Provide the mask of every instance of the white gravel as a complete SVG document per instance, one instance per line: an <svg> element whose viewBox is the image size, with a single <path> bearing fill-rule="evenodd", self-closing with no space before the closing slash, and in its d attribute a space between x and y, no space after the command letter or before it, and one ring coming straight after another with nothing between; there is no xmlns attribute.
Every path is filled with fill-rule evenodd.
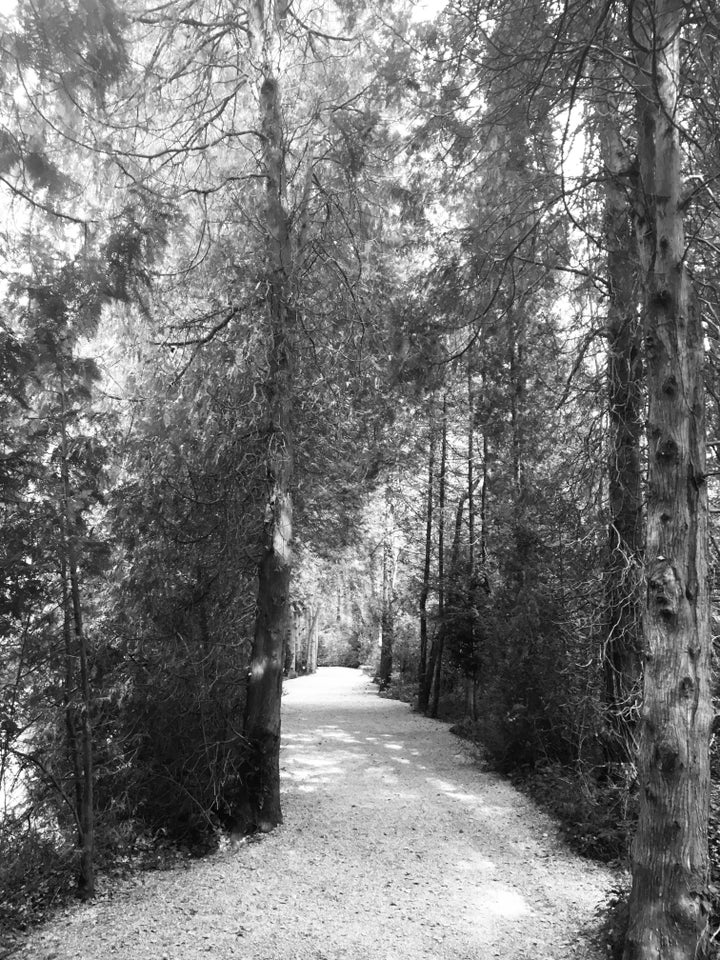
<svg viewBox="0 0 720 960"><path fill-rule="evenodd" d="M288 681L283 706L284 825L268 837L224 850L205 860L128 883L110 899L77 907L36 932L17 956L42 960L194 960L210 956L217 960L452 960L564 960L596 957L585 933L594 922L594 912L614 878L611 871L574 856L560 840L553 822L499 776L481 770L472 749L449 733L447 725L415 715L407 705L378 697L374 686L358 671L327 667L314 676Z"/></svg>

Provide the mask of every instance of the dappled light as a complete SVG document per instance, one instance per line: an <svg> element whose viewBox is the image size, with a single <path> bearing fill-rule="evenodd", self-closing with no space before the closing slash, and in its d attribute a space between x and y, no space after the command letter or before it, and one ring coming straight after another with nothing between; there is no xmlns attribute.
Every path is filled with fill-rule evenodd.
<svg viewBox="0 0 720 960"><path fill-rule="evenodd" d="M139 887L131 886L117 904L105 899L57 925L47 948L30 956L85 960L117 956L124 960L194 960L200 953L231 960L496 960L573 960L581 926L588 921L608 879L558 847L540 813L501 779L479 769L470 750L448 732L447 726L417 715L404 704L379 698L367 678L352 669L328 668L311 677L289 681L285 686L281 767L285 823L260 841L239 842L210 859L147 877Z"/></svg>
<svg viewBox="0 0 720 960"><path fill-rule="evenodd" d="M612 951L639 960L694 958L709 939L720 953L720 738L714 738L713 634L720 595L720 0L330 0L0 0L0 209L3 213L0 336L0 915L18 934L77 897L91 903L115 875L197 853L283 845L287 862L226 894L250 899L203 942L159 943L138 926L136 942L82 948L76 956L232 960L406 960L483 960L506 955L513 922L533 960L559 960L572 909L549 864L566 856L555 831L491 771L500 771L559 819L576 853L632 864L627 934L611 916ZM542 934L548 902L556 902L554 934ZM326 914L346 932L333 941Z"/></svg>
<svg viewBox="0 0 720 960"><path fill-rule="evenodd" d="M283 747L281 751L286 807L290 812L287 829L293 830L293 807L300 797L312 799L314 815L320 818L323 836L337 842L347 832L351 845L342 849L341 860L345 871L374 874L385 859L394 865L398 877L388 885L381 912L401 901L405 915L421 929L429 897L438 897L448 915L460 918L453 934L442 926L442 938L460 944L480 955L508 925L520 919L532 925L542 908L537 905L534 876L545 858L536 859L537 839L529 843L515 800L499 780L482 778L471 763L465 747L442 728L412 713L407 705L377 699L367 679L356 672L327 667L311 678L300 678L286 683ZM497 841L502 831L517 832L519 823L521 833L511 841ZM352 913L355 892L351 893L348 907ZM562 899L564 892L561 884L555 894Z"/></svg>
<svg viewBox="0 0 720 960"><path fill-rule="evenodd" d="M506 887L497 886L490 888L484 888L475 901L481 901L476 908L476 916L485 917L488 912L497 916L507 918L517 918L528 914L529 908L527 903L523 896L516 891Z"/></svg>

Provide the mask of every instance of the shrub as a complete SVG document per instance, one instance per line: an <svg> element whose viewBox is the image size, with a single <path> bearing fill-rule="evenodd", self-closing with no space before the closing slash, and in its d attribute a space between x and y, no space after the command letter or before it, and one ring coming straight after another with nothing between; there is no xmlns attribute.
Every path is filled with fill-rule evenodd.
<svg viewBox="0 0 720 960"><path fill-rule="evenodd" d="M0 929L24 929L41 918L51 907L60 905L74 896L77 865L77 854L74 845L44 834L34 826L13 824L14 830L6 825L0 834Z"/></svg>

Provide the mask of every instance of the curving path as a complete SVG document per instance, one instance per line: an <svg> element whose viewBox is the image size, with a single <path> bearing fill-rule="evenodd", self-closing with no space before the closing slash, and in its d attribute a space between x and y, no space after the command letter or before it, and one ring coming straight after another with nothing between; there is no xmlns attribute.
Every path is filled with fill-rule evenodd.
<svg viewBox="0 0 720 960"><path fill-rule="evenodd" d="M413 714L407 705L378 697L374 686L357 670L328 668L285 684L283 754L285 824L273 834L165 873L145 875L107 901L78 907L36 933L19 955L44 960L233 960L493 960L564 960L595 957L584 933L613 878L612 872L576 857L559 841L553 823L503 779L480 770L469 747L450 734L446 725Z"/></svg>

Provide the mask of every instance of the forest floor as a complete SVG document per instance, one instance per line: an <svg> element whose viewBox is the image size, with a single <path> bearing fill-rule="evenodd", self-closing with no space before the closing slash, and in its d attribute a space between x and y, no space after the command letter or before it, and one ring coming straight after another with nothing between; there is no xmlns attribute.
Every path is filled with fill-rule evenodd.
<svg viewBox="0 0 720 960"><path fill-rule="evenodd" d="M560 838L558 826L500 776L483 770L475 748L449 734L448 725L414 714L406 704L378 697L376 689L360 671L327 667L314 676L288 681L283 706L284 825L272 834L222 849L204 860L127 881L109 897L70 909L35 931L15 956L42 960L233 960L468 960L597 960L603 953L591 940L597 907L614 881L613 871L575 856Z"/></svg>

